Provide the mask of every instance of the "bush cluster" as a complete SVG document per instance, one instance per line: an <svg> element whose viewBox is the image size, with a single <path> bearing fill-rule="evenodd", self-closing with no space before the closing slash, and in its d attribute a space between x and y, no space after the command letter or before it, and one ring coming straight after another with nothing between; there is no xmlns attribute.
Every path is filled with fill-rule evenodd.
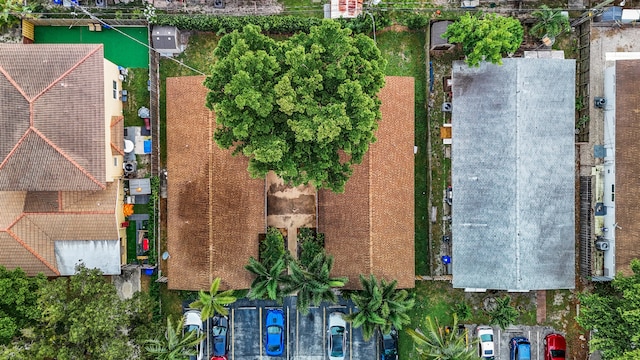
<svg viewBox="0 0 640 360"><path fill-rule="evenodd" d="M159 25L175 26L180 29L185 30L210 31L222 34L233 32L235 30L241 30L248 24L259 26L264 33L273 34L291 34L301 32L309 32L311 27L320 25L323 19L312 17L302 17L289 15L283 16L278 15L270 16L223 16L201 15L171 14L156 14L154 24ZM367 33L372 31L372 23L370 18L365 14L353 19L337 19L343 27L351 29L353 33ZM386 13L379 12L373 14L376 22L376 29L382 29L390 24L390 20Z"/></svg>

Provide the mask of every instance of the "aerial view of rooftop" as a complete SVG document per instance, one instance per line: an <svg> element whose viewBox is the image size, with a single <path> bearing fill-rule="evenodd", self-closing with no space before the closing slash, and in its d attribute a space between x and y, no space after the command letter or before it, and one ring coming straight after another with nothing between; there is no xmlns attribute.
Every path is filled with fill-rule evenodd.
<svg viewBox="0 0 640 360"><path fill-rule="evenodd" d="M629 0L7 0L0 4L0 359L82 360L561 360L637 359L640 325L640 179L640 85L640 5Z"/></svg>

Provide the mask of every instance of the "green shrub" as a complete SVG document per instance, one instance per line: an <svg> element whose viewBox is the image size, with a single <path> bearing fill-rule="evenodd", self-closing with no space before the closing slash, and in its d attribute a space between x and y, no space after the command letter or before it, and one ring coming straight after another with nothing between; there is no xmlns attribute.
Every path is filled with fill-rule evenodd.
<svg viewBox="0 0 640 360"><path fill-rule="evenodd" d="M411 30L418 30L423 29L428 26L430 20L429 16L422 14L414 14L416 13L408 15L404 20L405 25Z"/></svg>
<svg viewBox="0 0 640 360"><path fill-rule="evenodd" d="M235 30L240 30L249 24L256 25L260 27L264 33L275 34L291 34L301 32L309 32L310 28L314 26L319 26L324 20L319 18L311 17L302 17L290 15L282 16L224 16L202 15L168 14L163 14L157 13L153 23L157 25L162 25L175 26L180 29L215 32L219 34L231 33ZM361 14L358 18L352 19L342 19L334 20L341 23L342 27L351 29L353 33L368 33L372 31L372 23L370 17L365 14ZM375 12L373 14L376 21L376 29L381 29L390 25L391 22L386 12Z"/></svg>
<svg viewBox="0 0 640 360"><path fill-rule="evenodd" d="M284 244L284 238L281 232L276 227L269 227L265 239L259 243L259 252L260 262L269 270L277 261L285 256L286 252Z"/></svg>

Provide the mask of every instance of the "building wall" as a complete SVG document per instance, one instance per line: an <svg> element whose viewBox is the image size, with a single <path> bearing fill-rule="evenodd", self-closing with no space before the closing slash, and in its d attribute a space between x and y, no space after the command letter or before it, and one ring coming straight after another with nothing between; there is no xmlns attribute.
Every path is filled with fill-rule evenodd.
<svg viewBox="0 0 640 360"><path fill-rule="evenodd" d="M123 113L123 105L119 98L122 87L122 82L119 78L118 66L106 59L104 61L104 73L105 119L105 157L107 174L106 179L109 182L114 181L114 179L121 178L123 174L123 158L121 155L113 156L110 144L111 142L111 122L112 116L121 116Z"/></svg>

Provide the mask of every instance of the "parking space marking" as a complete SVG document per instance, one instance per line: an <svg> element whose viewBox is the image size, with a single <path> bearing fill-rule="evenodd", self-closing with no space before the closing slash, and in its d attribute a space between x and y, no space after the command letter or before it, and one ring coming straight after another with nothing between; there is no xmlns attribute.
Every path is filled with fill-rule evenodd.
<svg viewBox="0 0 640 360"><path fill-rule="evenodd" d="M233 325L235 310L233 307L231 310L231 317L229 323L230 323L231 331L231 354L232 360L235 359L235 329Z"/></svg>
<svg viewBox="0 0 640 360"><path fill-rule="evenodd" d="M290 326L289 322L290 320L289 316L290 312L289 310L289 306L287 306L286 309L286 337L285 346L286 356L285 356L287 360L289 359L289 348L288 344L290 335Z"/></svg>
<svg viewBox="0 0 640 360"><path fill-rule="evenodd" d="M327 328L326 313L326 307L323 307L323 325L322 329L323 337L323 344L325 347L327 343L326 332L325 328ZM328 351L324 351L323 359L327 357L328 357Z"/></svg>
<svg viewBox="0 0 640 360"><path fill-rule="evenodd" d="M260 355L260 359L262 359L263 345L263 333L262 335L263 328L262 323L263 319L262 314L262 307L260 307L259 310L259 333Z"/></svg>
<svg viewBox="0 0 640 360"><path fill-rule="evenodd" d="M353 323L349 322L349 330L350 328L349 335L349 359L352 359L353 349L353 329L352 324ZM349 314L353 313L352 312L352 308L349 308Z"/></svg>

